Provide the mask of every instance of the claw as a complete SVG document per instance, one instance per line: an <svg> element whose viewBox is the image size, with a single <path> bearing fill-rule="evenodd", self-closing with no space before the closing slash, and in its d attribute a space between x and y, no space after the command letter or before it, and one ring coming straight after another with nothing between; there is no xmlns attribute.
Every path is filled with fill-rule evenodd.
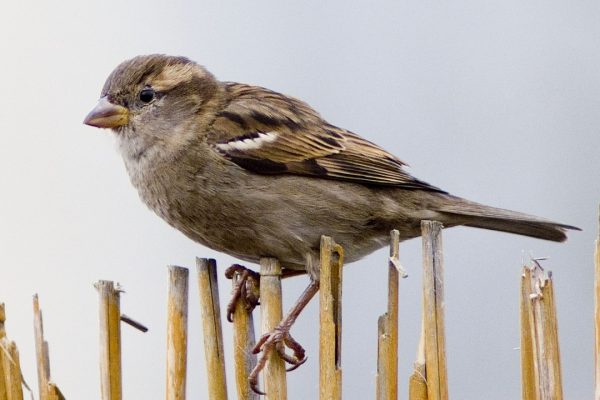
<svg viewBox="0 0 600 400"><path fill-rule="evenodd" d="M304 348L290 335L289 328L280 323L272 332L262 335L252 350L253 355L262 352L256 365L249 375L248 379L251 387L256 394L265 394L258 389L258 376L266 364L270 351L275 350L282 359L292 366L287 371L292 371L296 369L301 365L307 361ZM291 355L285 352L286 346L294 353Z"/></svg>
<svg viewBox="0 0 600 400"><path fill-rule="evenodd" d="M297 363L292 365L292 366L286 369L286 372L290 372L295 370L302 365L307 361L308 357L305 356L304 358Z"/></svg>
<svg viewBox="0 0 600 400"><path fill-rule="evenodd" d="M252 390L254 392L259 395L265 396L266 394L265 392L261 391L258 387L258 372L254 377L251 373L248 378L250 387Z"/></svg>
<svg viewBox="0 0 600 400"><path fill-rule="evenodd" d="M259 286L260 280L259 274L238 264L234 264L225 270L225 277L232 280L236 274L240 274L238 280L232 290L232 297L227 307L227 319L229 322L233 322L233 314L239 300L243 301L244 306L247 311L250 312L259 304Z"/></svg>
<svg viewBox="0 0 600 400"><path fill-rule="evenodd" d="M264 369L271 350L275 350L284 361L292 365L287 371L293 371L305 362L307 359L304 348L290 335L289 331L298 316L311 299L317 293L319 286L319 281L311 281L294 305L278 325L269 333L262 335L251 351L255 354L262 352L261 356L259 357L256 365L250 373L248 379L251 388L256 394L264 395L265 393L258 389L258 377L260 372ZM285 353L286 346L292 351L292 355Z"/></svg>
<svg viewBox="0 0 600 400"><path fill-rule="evenodd" d="M271 333L266 333L268 334L263 334L260 339L259 339L255 345L252 350L252 354L256 354L260 353L266 341L268 340Z"/></svg>

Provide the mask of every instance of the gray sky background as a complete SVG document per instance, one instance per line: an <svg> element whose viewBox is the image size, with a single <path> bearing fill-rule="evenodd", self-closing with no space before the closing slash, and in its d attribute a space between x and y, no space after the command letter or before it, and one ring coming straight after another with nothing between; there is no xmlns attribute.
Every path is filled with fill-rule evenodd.
<svg viewBox="0 0 600 400"><path fill-rule="evenodd" d="M306 1L289 4L273 1L184 2L108 1L90 3L67 0L59 2L7 2L0 15L0 72L3 94L0 99L0 301L6 302L8 334L19 344L24 375L36 387L32 323L31 294L40 293L54 378L69 399L99 399L97 296L92 284L99 279L112 279L125 286L121 310L151 327L146 335L123 326L124 396L129 399L160 398L164 392L167 263L193 267L195 256L216 257L222 269L235 260L193 243L144 208L130 184L110 133L81 125L83 117L95 103L107 75L120 61L138 54L157 52L190 56L222 79L258 84L308 101L330 122L370 138L410 164L416 176L460 196L488 204L535 214L582 227L563 245L498 233L456 227L445 232L447 346L451 397L463 399L514 399L520 397L518 289L522 257L529 254L551 257L544 265L554 272L566 399L591 398L593 382L593 251L600 194L600 134L600 4L596 1L534 1L380 2ZM385 311L386 249L347 267L344 272L343 390L345 399L374 398L377 316ZM400 394L404 397L419 335L421 278L420 239L401 246L401 259L411 275L400 288ZM307 349L310 361L287 378L291 400L318 397L318 317L316 300L299 319L292 333ZM206 386L195 272L191 271L188 393L195 398L206 398ZM308 281L298 278L284 283L285 308L290 305ZM227 302L230 284L221 276L221 302ZM225 341L230 361L231 327L225 323Z"/></svg>

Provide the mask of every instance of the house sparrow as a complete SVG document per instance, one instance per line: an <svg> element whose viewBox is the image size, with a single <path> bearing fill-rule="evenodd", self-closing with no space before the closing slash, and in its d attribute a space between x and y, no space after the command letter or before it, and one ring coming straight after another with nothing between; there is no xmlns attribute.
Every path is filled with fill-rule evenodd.
<svg viewBox="0 0 600 400"><path fill-rule="evenodd" d="M111 128L115 135L130 178L144 203L171 225L196 242L247 261L256 262L266 256L278 258L285 270L308 270L314 281L318 281L320 235L332 236L344 249L346 262L352 262L388 244L390 229L399 229L401 241L419 236L421 220L436 220L448 227L461 225L514 233L554 241L565 241L565 230L577 228L524 214L483 205L457 197L412 176L404 169L405 163L380 147L347 130L331 125L307 104L297 99L260 87L218 80L203 67L186 58L161 55L146 55L122 62L108 77L97 105L84 120L85 124L102 128Z"/></svg>

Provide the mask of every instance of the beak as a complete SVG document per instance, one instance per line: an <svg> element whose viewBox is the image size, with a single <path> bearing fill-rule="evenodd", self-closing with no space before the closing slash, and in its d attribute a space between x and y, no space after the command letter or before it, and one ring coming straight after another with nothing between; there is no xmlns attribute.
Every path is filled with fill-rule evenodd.
<svg viewBox="0 0 600 400"><path fill-rule="evenodd" d="M128 124L129 116L129 110L122 106L114 104L108 101L106 96L100 99L97 104L85 118L83 122L87 125L102 128L114 128Z"/></svg>

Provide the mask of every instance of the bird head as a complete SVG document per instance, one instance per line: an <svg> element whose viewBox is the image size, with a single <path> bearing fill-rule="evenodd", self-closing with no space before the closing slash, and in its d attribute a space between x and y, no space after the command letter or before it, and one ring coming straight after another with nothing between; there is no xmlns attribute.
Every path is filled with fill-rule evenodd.
<svg viewBox="0 0 600 400"><path fill-rule="evenodd" d="M122 63L109 75L103 88L98 103L84 119L85 124L101 128L109 128L118 133L153 136L158 138L172 132L184 121L188 121L202 113L203 106L210 101L218 89L218 82L207 70L187 58L162 55L146 55L133 58Z"/></svg>

